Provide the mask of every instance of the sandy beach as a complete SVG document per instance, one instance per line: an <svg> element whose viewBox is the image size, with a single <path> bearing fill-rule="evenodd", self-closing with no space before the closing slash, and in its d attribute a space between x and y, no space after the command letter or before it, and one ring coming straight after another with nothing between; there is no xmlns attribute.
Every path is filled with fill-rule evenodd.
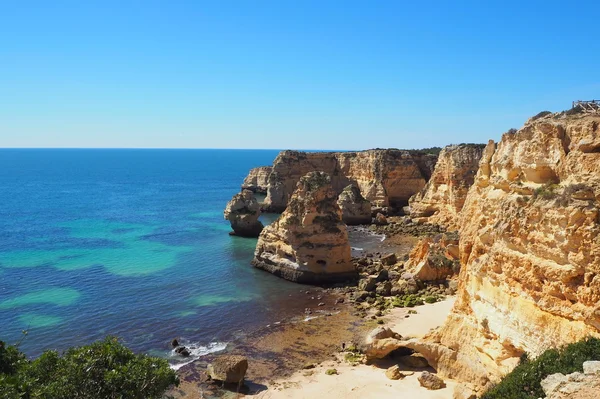
<svg viewBox="0 0 600 399"><path fill-rule="evenodd" d="M370 365L352 365L344 361L340 353L336 360L327 361L310 370L302 370L295 373L289 378L281 379L269 384L267 390L256 396L261 399L275 399L342 398L346 399L355 398L397 398L400 392L404 397L428 399L451 399L456 383L446 379L446 388L434 391L430 391L420 386L417 378L421 372L417 371L412 375L400 380L391 380L386 377L385 370L395 364L392 360ZM449 298L443 301L433 304L428 304L414 308L418 313L407 316L409 309L403 308L396 308L384 317L385 325L405 337L422 337L432 329L442 325L454 303L454 298ZM337 370L338 375L327 375L326 371L333 368Z"/></svg>

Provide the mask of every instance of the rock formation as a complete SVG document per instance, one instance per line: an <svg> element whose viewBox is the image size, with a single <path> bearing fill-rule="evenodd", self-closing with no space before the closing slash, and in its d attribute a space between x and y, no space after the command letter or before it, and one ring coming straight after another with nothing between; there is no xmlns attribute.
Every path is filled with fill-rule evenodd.
<svg viewBox="0 0 600 399"><path fill-rule="evenodd" d="M242 186L242 190L246 189L258 193L266 194L268 186L269 176L271 174L272 166L262 166L255 168L251 169L249 173L243 182Z"/></svg>
<svg viewBox="0 0 600 399"><path fill-rule="evenodd" d="M427 237L420 240L414 247L410 254L409 259L405 265L406 269L412 273L416 279L423 281L433 281L444 280L457 274L460 269L459 254L459 241L457 233L444 233L431 237Z"/></svg>
<svg viewBox="0 0 600 399"><path fill-rule="evenodd" d="M594 399L598 398L600 391L600 361L587 361L583 363L583 373L576 372L566 375L559 373L550 375L543 380L541 384L547 399Z"/></svg>
<svg viewBox="0 0 600 399"><path fill-rule="evenodd" d="M463 206L469 189L473 184L483 152L485 145L475 144L448 145L441 151L434 171L430 179L422 190L410 198L410 215L413 220L421 223L425 222L442 225L449 230L458 230L458 215Z"/></svg>
<svg viewBox="0 0 600 399"><path fill-rule="evenodd" d="M224 218L230 222L234 234L245 237L258 237L263 228L263 224L258 220L261 212L260 205L254 196L253 192L249 190L244 190L240 193L234 195L227 205L224 212Z"/></svg>
<svg viewBox="0 0 600 399"><path fill-rule="evenodd" d="M353 185L349 185L343 189L338 198L337 202L342 211L342 221L348 225L370 224L372 219L371 214L371 203L363 197L360 192L359 188Z"/></svg>
<svg viewBox="0 0 600 399"><path fill-rule="evenodd" d="M460 218L460 253L461 265L457 301L444 326L427 336L425 340L408 346L423 354L440 375L471 383L480 389L498 380L515 366L523 352L535 357L547 349L579 340L589 335L600 336L600 115L560 113L530 119L518 132L504 134L497 146L491 141L485 149L475 181L467 196Z"/></svg>
<svg viewBox="0 0 600 399"><path fill-rule="evenodd" d="M374 206L390 206L399 208L408 203L408 199L423 188L430 177L437 157L430 154L389 149L384 150L372 150L357 152L323 153L312 153L293 151L282 151L275 160L270 174L265 202L266 209L272 212L280 212L284 210L300 178L310 171L323 171L330 175L333 189L336 195L340 194L344 188L350 184L357 186L364 197Z"/></svg>
<svg viewBox="0 0 600 399"><path fill-rule="evenodd" d="M265 228L260 235L255 252L253 265L289 280L301 283L310 283L314 284L352 279L358 275L351 261L351 254L346 227L341 219L341 211L336 201L337 196L332 188L330 176L323 172L310 172L300 179L287 207L277 220Z"/></svg>
<svg viewBox="0 0 600 399"><path fill-rule="evenodd" d="M248 362L246 357L237 355L221 355L214 359L212 363L207 366L208 373L213 380L221 381L225 383L233 383L240 384L244 379L248 366Z"/></svg>

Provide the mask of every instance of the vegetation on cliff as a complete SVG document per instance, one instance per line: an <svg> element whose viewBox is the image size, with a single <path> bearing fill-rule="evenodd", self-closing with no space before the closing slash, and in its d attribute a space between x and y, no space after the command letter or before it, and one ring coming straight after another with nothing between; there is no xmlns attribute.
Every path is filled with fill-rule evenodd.
<svg viewBox="0 0 600 399"><path fill-rule="evenodd" d="M541 386L541 381L549 375L557 373L566 374L583 371L583 362L590 360L600 360L600 339L594 338L587 338L578 342L570 344L560 349L549 349L534 360L529 360L527 356L523 356L520 364L512 372L505 376L501 382L483 395L481 399L535 399L546 396Z"/></svg>
<svg viewBox="0 0 600 399"><path fill-rule="evenodd" d="M0 340L0 397L7 399L28 399L41 398L64 399L99 399L160 398L170 385L179 384L175 371L171 370L166 360L148 356L135 354L111 336L103 340L86 346L71 348L61 355L55 351L47 350L36 360L30 360L15 346L9 346Z"/></svg>

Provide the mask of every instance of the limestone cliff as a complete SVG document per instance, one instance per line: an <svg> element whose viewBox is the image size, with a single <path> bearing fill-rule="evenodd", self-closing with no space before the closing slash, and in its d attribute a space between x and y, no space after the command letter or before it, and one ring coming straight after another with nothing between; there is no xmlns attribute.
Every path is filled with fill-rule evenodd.
<svg viewBox="0 0 600 399"><path fill-rule="evenodd" d="M266 193L267 191L269 175L270 175L272 168L271 166L262 166L255 168L251 169L249 173L243 182L242 186L242 190L246 189L252 191L256 193Z"/></svg>
<svg viewBox="0 0 600 399"><path fill-rule="evenodd" d="M341 219L341 211L336 201L337 197L331 185L331 179L325 172L310 172L300 179L286 209L277 220L265 228L260 235L252 265L289 280L301 283L320 283L349 280L356 277L357 273L351 261L351 251L345 226Z"/></svg>
<svg viewBox="0 0 600 399"><path fill-rule="evenodd" d="M343 222L349 225L370 224L372 219L371 214L371 203L362 196L358 187L349 184L339 195L337 202L341 209Z"/></svg>
<svg viewBox="0 0 600 399"><path fill-rule="evenodd" d="M254 196L253 192L249 190L243 190L242 192L234 195L227 205L224 211L224 218L230 222L234 234L245 237L258 237L264 226L259 220L260 213L260 205Z"/></svg>
<svg viewBox="0 0 600 399"><path fill-rule="evenodd" d="M524 351L535 356L546 349L575 341L589 335L600 336L600 115L559 113L530 119L518 132L505 134L497 146L491 141L485 149L475 181L469 192L461 213L460 227L460 253L461 267L457 302L444 326L413 347L425 355L433 366L444 376L473 383L479 388L497 380L518 363L518 358Z"/></svg>
<svg viewBox="0 0 600 399"><path fill-rule="evenodd" d="M334 192L339 195L346 186L352 184L358 187L365 198L374 206L388 206L399 207L407 204L410 197L423 188L430 177L435 164L436 156L424 153L388 149L384 150L371 150L358 152L320 153L313 153L293 151L282 151L275 160L269 178L265 205L268 210L274 212L280 212L284 210L300 178L310 171L322 171L330 175Z"/></svg>
<svg viewBox="0 0 600 399"><path fill-rule="evenodd" d="M418 193L411 197L409 201L411 218L418 222L426 222L440 225L450 230L458 230L458 215L463 206L469 189L473 183L485 145L473 144L449 145L441 151L434 171L426 186Z"/></svg>

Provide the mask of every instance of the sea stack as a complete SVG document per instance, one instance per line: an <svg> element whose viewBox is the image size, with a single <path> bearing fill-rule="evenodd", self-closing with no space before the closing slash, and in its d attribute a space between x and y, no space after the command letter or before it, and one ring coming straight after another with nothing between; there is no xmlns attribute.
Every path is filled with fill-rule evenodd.
<svg viewBox="0 0 600 399"><path fill-rule="evenodd" d="M224 219L229 220L233 231L229 234L245 237L258 237L264 226L258 219L261 213L260 204L255 197L253 192L249 190L244 190L240 193L234 195L227 205L224 212Z"/></svg>
<svg viewBox="0 0 600 399"><path fill-rule="evenodd" d="M342 221L348 225L371 224L371 203L362 196L359 188L354 185L347 185L341 193L338 198L337 202L342 211Z"/></svg>
<svg viewBox="0 0 600 399"><path fill-rule="evenodd" d="M253 261L255 267L268 271L278 276L297 283L317 284L343 281L356 278L357 273L351 261L351 251L345 226L342 220L342 214L337 202L337 196L332 187L329 175L323 172L310 172L300 179L286 209L277 220L263 230L259 237Z"/></svg>

